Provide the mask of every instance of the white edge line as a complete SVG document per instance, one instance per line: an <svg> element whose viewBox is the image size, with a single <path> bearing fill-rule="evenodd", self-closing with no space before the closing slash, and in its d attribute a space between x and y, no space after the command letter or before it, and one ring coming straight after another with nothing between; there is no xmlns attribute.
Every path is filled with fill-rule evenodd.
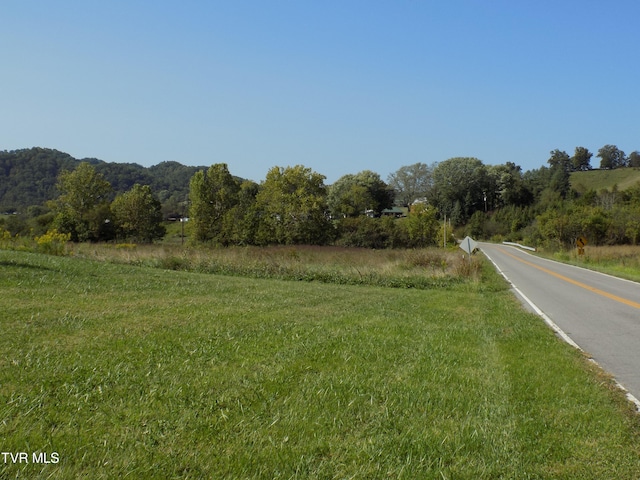
<svg viewBox="0 0 640 480"><path fill-rule="evenodd" d="M561 338L568 344L581 352L585 351L574 341L556 324L526 296L523 292L518 289L485 251L481 249L483 253L492 263L496 269L510 285L515 292L533 309L536 314L540 316L547 325ZM626 398L635 405L637 412L640 412L640 401L621 384L614 378L613 380L618 388L625 393ZM588 359L602 369L602 367L592 358Z"/></svg>

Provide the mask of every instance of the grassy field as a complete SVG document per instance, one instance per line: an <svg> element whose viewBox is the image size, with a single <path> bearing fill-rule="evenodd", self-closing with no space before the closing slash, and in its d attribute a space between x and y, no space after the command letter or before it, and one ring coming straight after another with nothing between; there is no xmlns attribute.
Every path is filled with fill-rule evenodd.
<svg viewBox="0 0 640 480"><path fill-rule="evenodd" d="M291 246L211 248L185 248L173 245L147 245L80 244L70 247L69 254L83 258L141 266L150 266L166 269L270 279L315 281L334 284L371 285L408 288L428 288L454 285L479 276L479 262L470 263L460 249L377 250L339 247Z"/></svg>
<svg viewBox="0 0 640 480"><path fill-rule="evenodd" d="M0 435L2 452L27 454L29 462L14 463L5 456L0 478L195 478L299 479L314 478L432 478L436 479L553 478L590 479L640 477L640 419L611 381L577 352L559 341L537 317L523 311L499 276L480 259L477 274L434 288L391 288L375 285L251 278L128 264L0 250ZM34 463L44 453L58 463Z"/></svg>
<svg viewBox="0 0 640 480"><path fill-rule="evenodd" d="M585 192L591 190L598 192L604 189L611 190L615 184L619 190L624 190L630 187L636 186L640 181L640 169L634 168L621 168L612 170L595 170L580 172L573 172L570 177L571 187L580 192Z"/></svg>

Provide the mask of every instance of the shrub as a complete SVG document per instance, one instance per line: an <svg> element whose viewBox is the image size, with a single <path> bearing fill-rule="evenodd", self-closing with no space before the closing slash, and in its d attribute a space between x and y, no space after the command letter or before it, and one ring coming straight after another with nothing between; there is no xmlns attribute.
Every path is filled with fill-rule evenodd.
<svg viewBox="0 0 640 480"><path fill-rule="evenodd" d="M402 243L406 240L407 236L406 229L399 228L395 219L385 218L372 218L365 216L346 218L339 221L338 228L338 239L335 243L341 246L380 249L391 247L403 247Z"/></svg>
<svg viewBox="0 0 640 480"><path fill-rule="evenodd" d="M10 231L6 230L1 227L0 228L0 248L5 249L9 249L13 241L13 238Z"/></svg>
<svg viewBox="0 0 640 480"><path fill-rule="evenodd" d="M70 241L71 235L70 233L59 233L56 229L52 229L43 235L35 238L35 240L37 247L37 251L48 254L55 255L64 255L66 243Z"/></svg>
<svg viewBox="0 0 640 480"><path fill-rule="evenodd" d="M412 267L418 267L436 270L439 269L446 270L447 261L445 252L432 249L422 249L418 250L407 251L406 260L407 266Z"/></svg>

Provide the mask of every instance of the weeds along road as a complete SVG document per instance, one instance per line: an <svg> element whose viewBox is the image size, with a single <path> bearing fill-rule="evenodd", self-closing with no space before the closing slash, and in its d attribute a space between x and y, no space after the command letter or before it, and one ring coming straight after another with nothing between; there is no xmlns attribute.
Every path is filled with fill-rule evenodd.
<svg viewBox="0 0 640 480"><path fill-rule="evenodd" d="M640 400L640 284L584 269L537 257L512 246L480 243L480 248L515 287L540 309L552 321L603 368L614 376L618 382L636 398Z"/></svg>

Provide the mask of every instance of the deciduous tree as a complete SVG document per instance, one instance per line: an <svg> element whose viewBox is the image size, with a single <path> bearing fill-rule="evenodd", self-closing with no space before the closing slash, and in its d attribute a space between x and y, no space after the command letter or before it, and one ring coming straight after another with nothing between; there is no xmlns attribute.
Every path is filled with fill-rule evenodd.
<svg viewBox="0 0 640 480"><path fill-rule="evenodd" d="M574 154L571 158L572 166L573 171L584 171L591 170L590 159L592 158L592 154L587 148L583 147L576 147Z"/></svg>
<svg viewBox="0 0 640 480"><path fill-rule="evenodd" d="M231 175L226 164L220 163L211 166L206 172L202 170L195 173L190 182L190 219L195 240L204 242L209 241L224 245L230 244L233 239L234 219L232 210L238 202L239 184Z"/></svg>
<svg viewBox="0 0 640 480"><path fill-rule="evenodd" d="M486 166L479 159L467 157L455 157L439 163L435 168L433 173L434 187L429 198L430 203L436 206L440 212L445 214L454 220L454 213L458 223L466 221L475 210L484 210L484 196L487 191L491 191L495 188L491 185Z"/></svg>
<svg viewBox="0 0 640 480"><path fill-rule="evenodd" d="M111 228L108 196L112 189L110 183L87 162L82 162L73 172L65 171L60 174L58 179L57 188L62 194L51 205L56 212L56 216L54 222L60 232L71 234L71 241L95 241L108 239Z"/></svg>
<svg viewBox="0 0 640 480"><path fill-rule="evenodd" d="M570 175L573 169L571 158L569 156L566 152L557 149L550 151L551 155L548 161L550 168L550 181L549 186L550 190L559 193L562 198L566 197L570 189Z"/></svg>
<svg viewBox="0 0 640 480"><path fill-rule="evenodd" d="M166 230L162 223L162 217L161 204L153 195L148 185L135 184L129 191L117 196L111 205L111 211L113 215L113 221L118 235L126 239L141 243L150 243L165 236Z"/></svg>
<svg viewBox="0 0 640 480"><path fill-rule="evenodd" d="M413 246L420 247L424 247L430 245L435 245L437 241L439 229L439 223L436 217L437 212L434 207L423 203L419 203L412 206L408 218L406 219L408 234Z"/></svg>
<svg viewBox="0 0 640 480"><path fill-rule="evenodd" d="M629 154L628 159L628 166L636 168L640 167L640 152L636 151L634 151Z"/></svg>
<svg viewBox="0 0 640 480"><path fill-rule="evenodd" d="M597 156L601 159L600 168L605 169L615 169L627 166L625 152L621 150L616 146L614 145L606 145L598 150Z"/></svg>
<svg viewBox="0 0 640 480"><path fill-rule="evenodd" d="M291 167L273 167L268 173L256 197L256 210L259 217L259 221L257 241L261 243L290 244L324 244L333 239L333 227L327 216L326 189L324 182L325 177L301 165Z"/></svg>
<svg viewBox="0 0 640 480"><path fill-rule="evenodd" d="M349 217L353 217L364 214L367 210L372 209L374 202L373 197L365 186L358 184L355 174L348 174L341 177L333 184L328 188L327 203L330 212L333 218Z"/></svg>
<svg viewBox="0 0 640 480"><path fill-rule="evenodd" d="M421 163L416 163L412 165L402 167L395 172L389 175L387 180L390 187L394 189L396 203L407 206L420 198L426 198L433 185L433 171L434 167Z"/></svg>
<svg viewBox="0 0 640 480"><path fill-rule="evenodd" d="M489 179L486 195L487 201L489 205L489 210L493 207L501 207L509 205L522 206L530 205L533 201L533 194L526 184L520 167L510 161L505 164L487 167Z"/></svg>
<svg viewBox="0 0 640 480"><path fill-rule="evenodd" d="M367 170L358 173L345 175L337 180L329 189L327 202L331 214L335 217L351 217L361 215L368 211L372 211L378 214L383 210L393 205L395 194L393 189L383 181L377 173Z"/></svg>

